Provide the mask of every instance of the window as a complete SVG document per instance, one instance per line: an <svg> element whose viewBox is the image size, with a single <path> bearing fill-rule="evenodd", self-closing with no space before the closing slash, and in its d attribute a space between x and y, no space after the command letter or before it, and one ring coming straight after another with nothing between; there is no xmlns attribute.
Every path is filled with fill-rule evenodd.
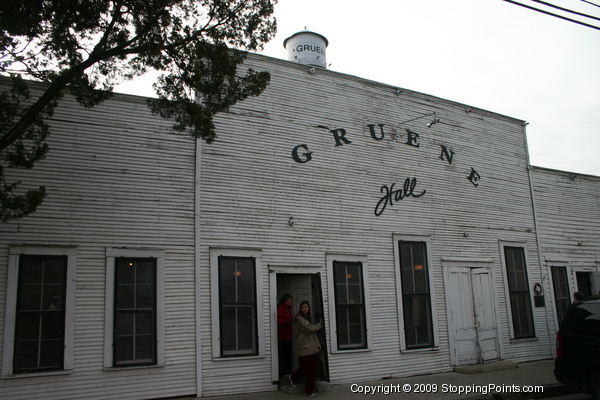
<svg viewBox="0 0 600 400"><path fill-rule="evenodd" d="M429 275L426 246L426 242L399 241L399 260L402 295L403 314L406 350L434 346Z"/></svg>
<svg viewBox="0 0 600 400"><path fill-rule="evenodd" d="M535 337L531 302L525 257L524 248L505 246L504 251L510 301L513 330L514 339Z"/></svg>
<svg viewBox="0 0 600 400"><path fill-rule="evenodd" d="M130 367L144 367L161 366L165 364L165 313L164 309L165 299L164 287L165 277L165 251L160 249L106 248L106 286L104 366L106 370L119 370Z"/></svg>
<svg viewBox="0 0 600 400"><path fill-rule="evenodd" d="M17 294L17 303L13 373L63 369L65 308L65 298L67 263L67 256L22 255L20 261Z"/></svg>
<svg viewBox="0 0 600 400"><path fill-rule="evenodd" d="M564 318L567 309L571 303L571 298L569 292L567 271L566 267L559 267L553 266L551 268L553 285L555 302L558 320L559 325Z"/></svg>
<svg viewBox="0 0 600 400"><path fill-rule="evenodd" d="M156 364L156 259L150 258L116 258L115 263L114 334L113 338L114 362L115 366Z"/></svg>
<svg viewBox="0 0 600 400"><path fill-rule="evenodd" d="M255 258L225 257L218 258L218 269L221 353L224 356L257 355L258 351L257 335L257 314L255 272Z"/></svg>
<svg viewBox="0 0 600 400"><path fill-rule="evenodd" d="M367 344L366 333L365 303L364 288L362 273L362 263L358 262L351 263L334 261L333 266L335 289L336 323L337 325L337 344L339 349L353 349L366 348Z"/></svg>
<svg viewBox="0 0 600 400"><path fill-rule="evenodd" d="M7 377L14 374L51 373L63 373L72 369L73 362L74 298L74 290L77 249L73 247L27 246L12 246L9 251L9 258L6 297L6 313L4 327L4 348L2 364L2 374Z"/></svg>

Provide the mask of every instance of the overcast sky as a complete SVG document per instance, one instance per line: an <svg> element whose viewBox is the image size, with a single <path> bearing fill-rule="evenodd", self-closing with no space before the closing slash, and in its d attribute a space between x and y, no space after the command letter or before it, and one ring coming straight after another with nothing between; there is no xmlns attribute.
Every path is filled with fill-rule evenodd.
<svg viewBox="0 0 600 400"><path fill-rule="evenodd" d="M286 59L283 41L294 33L305 29L319 33L328 38L327 61L331 70L417 91L527 121L527 136L531 163L536 166L600 176L600 31L537 12L500 0L372 0L356 2L345 0L280 0L275 9L279 32L261 54ZM546 0L555 5L600 17L600 8L581 0ZM531 0L514 0L522 3L577 19L600 27L600 21L581 17L551 9ZM599 5L600 0L589 0Z"/></svg>

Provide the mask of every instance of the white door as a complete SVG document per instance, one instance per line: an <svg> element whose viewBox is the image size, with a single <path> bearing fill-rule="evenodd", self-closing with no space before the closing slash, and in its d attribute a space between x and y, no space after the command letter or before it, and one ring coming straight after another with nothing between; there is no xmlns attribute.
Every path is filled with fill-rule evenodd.
<svg viewBox="0 0 600 400"><path fill-rule="evenodd" d="M492 287L492 280L490 270L485 268L472 268L471 275L475 316L475 321L479 350L479 362L484 362L500 358L499 357L495 308Z"/></svg>
<svg viewBox="0 0 600 400"><path fill-rule="evenodd" d="M446 297L449 302L449 328L453 333L453 360L458 365L466 365L480 363L499 358L495 310L491 287L492 281L489 269L485 268L452 267L447 277Z"/></svg>
<svg viewBox="0 0 600 400"><path fill-rule="evenodd" d="M469 268L463 268L456 267L451 268L446 287L447 294L447 298L450 304L449 311L449 328L454 332L453 348L454 362L458 365L465 365L477 363L478 356L473 304L472 288Z"/></svg>

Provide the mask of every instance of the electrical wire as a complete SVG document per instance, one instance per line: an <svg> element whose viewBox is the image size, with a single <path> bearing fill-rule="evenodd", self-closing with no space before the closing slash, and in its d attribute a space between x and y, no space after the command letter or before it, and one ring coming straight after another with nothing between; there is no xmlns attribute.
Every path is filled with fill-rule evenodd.
<svg viewBox="0 0 600 400"><path fill-rule="evenodd" d="M552 4L544 1L538 0L530 0L547 6L554 8L571 13L581 16L593 19L600 21L600 18L586 14L571 10L558 6Z"/></svg>
<svg viewBox="0 0 600 400"><path fill-rule="evenodd" d="M510 0L502 0L512 4L513 4L539 12L545 14L552 16L571 22L578 24L598 30L600 30L600 27L592 25L573 19L569 18L543 10L533 7L520 3Z"/></svg>
<svg viewBox="0 0 600 400"><path fill-rule="evenodd" d="M596 4L586 0L580 0L588 4L598 7L600 7L600 5Z"/></svg>

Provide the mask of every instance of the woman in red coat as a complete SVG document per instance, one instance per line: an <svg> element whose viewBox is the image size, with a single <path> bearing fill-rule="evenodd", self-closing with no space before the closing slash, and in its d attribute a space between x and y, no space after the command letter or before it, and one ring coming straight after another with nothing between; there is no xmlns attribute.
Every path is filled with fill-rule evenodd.
<svg viewBox="0 0 600 400"><path fill-rule="evenodd" d="M279 354L279 378L291 374L292 354L293 326L293 316L291 312L292 304L292 296L287 293L281 296L277 311Z"/></svg>

